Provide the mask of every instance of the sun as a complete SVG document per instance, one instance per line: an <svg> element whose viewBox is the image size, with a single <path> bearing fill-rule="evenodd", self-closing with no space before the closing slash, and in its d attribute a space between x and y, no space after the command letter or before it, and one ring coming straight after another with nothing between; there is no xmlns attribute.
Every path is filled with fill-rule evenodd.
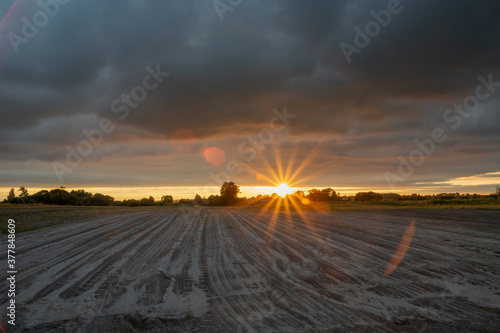
<svg viewBox="0 0 500 333"><path fill-rule="evenodd" d="M289 185L285 183L280 183L276 188L276 190L275 190L278 195L283 198L284 197L288 194L292 194L294 191L293 189L289 187Z"/></svg>

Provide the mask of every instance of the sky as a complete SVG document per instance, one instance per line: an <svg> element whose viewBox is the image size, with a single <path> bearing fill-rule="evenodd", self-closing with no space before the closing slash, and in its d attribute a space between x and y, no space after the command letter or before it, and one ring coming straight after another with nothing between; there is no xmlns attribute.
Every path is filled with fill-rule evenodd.
<svg viewBox="0 0 500 333"><path fill-rule="evenodd" d="M298 188L331 187L349 195L361 190L404 193L469 192L492 193L500 182L500 26L498 1L287 1L227 0L206 1L72 0L5 0L0 3L0 195L11 187L50 188L58 187L107 189L107 193L136 197L148 187L187 195L218 188L225 181L233 181L245 189L245 194L255 193L257 186L273 186L284 181Z"/></svg>

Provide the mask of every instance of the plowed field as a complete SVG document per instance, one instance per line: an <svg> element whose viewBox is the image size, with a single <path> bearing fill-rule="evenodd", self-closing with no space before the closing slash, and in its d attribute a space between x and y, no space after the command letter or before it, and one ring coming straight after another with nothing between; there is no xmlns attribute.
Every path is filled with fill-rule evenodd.
<svg viewBox="0 0 500 333"><path fill-rule="evenodd" d="M250 209L226 209L194 208L187 211L168 209L101 217L17 234L16 326L7 325L5 313L0 321L7 331L50 332L134 332L138 331L213 332L362 332L371 331L500 331L500 212L487 211L431 210L409 210L282 213L276 214ZM393 257L413 221L414 229L406 254L391 274L384 274ZM4 313L7 305L6 256L0 262L1 271L0 302ZM4 234L0 247L6 253L7 242Z"/></svg>

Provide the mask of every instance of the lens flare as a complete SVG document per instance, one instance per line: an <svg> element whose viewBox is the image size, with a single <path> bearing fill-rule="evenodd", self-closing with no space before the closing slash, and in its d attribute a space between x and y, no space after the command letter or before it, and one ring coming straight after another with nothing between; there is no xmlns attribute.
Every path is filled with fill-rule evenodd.
<svg viewBox="0 0 500 333"><path fill-rule="evenodd" d="M216 166L217 166L225 162L225 152L221 149L217 147L212 147L205 149L204 154L206 161Z"/></svg>
<svg viewBox="0 0 500 333"><path fill-rule="evenodd" d="M411 243L413 236L415 228L415 223L416 222L412 221L404 233L398 246L389 263L388 264L384 274L388 275L393 272L403 259Z"/></svg>

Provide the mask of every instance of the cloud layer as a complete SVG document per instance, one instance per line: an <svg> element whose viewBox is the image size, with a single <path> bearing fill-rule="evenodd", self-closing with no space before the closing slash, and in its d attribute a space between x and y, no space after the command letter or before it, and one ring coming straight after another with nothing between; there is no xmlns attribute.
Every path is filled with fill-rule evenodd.
<svg viewBox="0 0 500 333"><path fill-rule="evenodd" d="M367 23L374 20L372 12L381 13L392 1L244 1L232 11L226 11L222 22L211 1L73 1L58 5L58 11L26 42L13 47L13 34L23 37L23 26L27 20L34 23L42 8L33 1L19 0L1 6L0 51L0 185L39 184L60 184L50 165L55 161L64 163L68 145L75 148L85 137L82 130L99 128L100 119L109 118L115 128L78 166L65 174L63 184L114 185L200 185L213 182L210 172L223 172L226 165L213 166L204 159L205 148L218 147L224 151L227 159L246 163L246 168L265 174L268 161L274 167L278 146L282 163L296 170L314 148L300 178L316 175L305 183L347 186L387 187L384 171L396 173L401 156L407 158L416 147L413 140L430 138L435 127L443 128L449 137L412 174L397 185L409 188L500 170L499 148L500 134L499 91L494 92L455 130L442 119L445 111L474 93L480 75L500 82L500 22L497 15L500 5L497 1L400 1L399 13L347 63L339 44L343 42L355 46L356 26L364 31ZM289 113L297 115L252 162L237 149L250 136L257 136L274 117L272 109L282 110L285 104ZM171 73L121 120L119 112L113 112L113 102L140 90L148 67ZM242 172L234 178L243 184L259 184L252 173ZM175 134L190 133L189 137Z"/></svg>

